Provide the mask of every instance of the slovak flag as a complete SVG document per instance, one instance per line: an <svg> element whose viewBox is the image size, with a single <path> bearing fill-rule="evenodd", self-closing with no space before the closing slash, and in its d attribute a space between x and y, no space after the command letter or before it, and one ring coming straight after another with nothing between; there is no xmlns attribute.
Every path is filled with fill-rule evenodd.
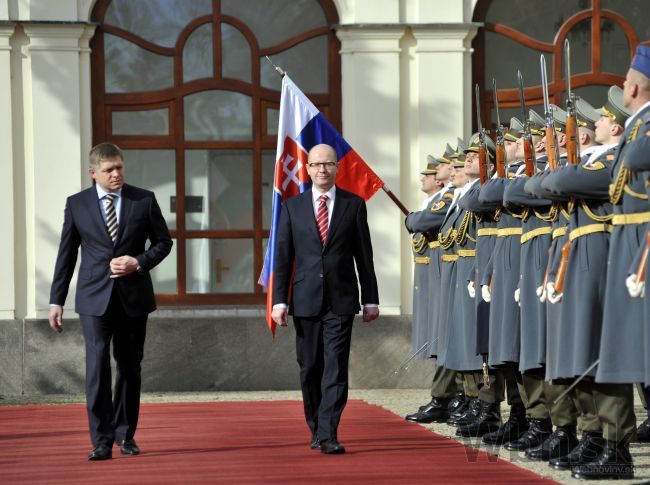
<svg viewBox="0 0 650 485"><path fill-rule="evenodd" d="M266 321L274 337L276 326L271 317L273 297L273 276L277 231L282 202L310 188L311 182L307 170L307 154L313 146L324 143L333 146L338 154L339 167L335 185L368 200L385 184L349 145L332 125L285 73L282 80L277 148L272 201L272 219L268 244L264 264L257 284L267 287Z"/></svg>

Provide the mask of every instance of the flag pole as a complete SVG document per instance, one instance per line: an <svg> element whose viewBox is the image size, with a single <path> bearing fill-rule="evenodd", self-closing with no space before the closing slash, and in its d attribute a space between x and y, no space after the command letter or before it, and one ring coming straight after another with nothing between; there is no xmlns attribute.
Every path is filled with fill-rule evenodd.
<svg viewBox="0 0 650 485"><path fill-rule="evenodd" d="M409 211L399 199L386 185L382 185L382 189L387 195L395 204L400 210L404 215L408 215L410 211ZM274 70L282 77L284 77L286 73L282 68L274 64L267 54L265 57L269 63L273 66Z"/></svg>

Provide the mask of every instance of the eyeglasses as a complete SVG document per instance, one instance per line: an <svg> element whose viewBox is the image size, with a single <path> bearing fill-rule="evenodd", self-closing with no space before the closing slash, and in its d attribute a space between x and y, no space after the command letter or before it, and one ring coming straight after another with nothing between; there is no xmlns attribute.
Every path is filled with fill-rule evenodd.
<svg viewBox="0 0 650 485"><path fill-rule="evenodd" d="M336 162L323 162L321 163L308 163L309 168L320 170L318 169L323 168L330 170L337 166Z"/></svg>

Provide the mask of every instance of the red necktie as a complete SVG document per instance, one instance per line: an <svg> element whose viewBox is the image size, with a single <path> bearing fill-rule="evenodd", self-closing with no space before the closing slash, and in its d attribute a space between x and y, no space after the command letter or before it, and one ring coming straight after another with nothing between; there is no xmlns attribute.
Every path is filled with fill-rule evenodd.
<svg viewBox="0 0 650 485"><path fill-rule="evenodd" d="M319 197L320 203L317 212L317 223L322 244L325 245L326 240L328 232L328 209L326 203L328 199L328 195L323 195Z"/></svg>

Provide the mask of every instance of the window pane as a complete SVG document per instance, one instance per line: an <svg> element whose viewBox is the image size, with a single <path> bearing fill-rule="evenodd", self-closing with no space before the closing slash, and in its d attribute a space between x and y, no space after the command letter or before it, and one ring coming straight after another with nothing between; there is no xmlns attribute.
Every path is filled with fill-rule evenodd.
<svg viewBox="0 0 650 485"><path fill-rule="evenodd" d="M106 92L111 93L132 92L153 91L173 87L173 58L159 55L143 49L129 41L109 34L104 34L105 48L105 76Z"/></svg>
<svg viewBox="0 0 650 485"><path fill-rule="evenodd" d="M327 25L324 14L318 2L311 0L265 0L262 8L258 0L221 0L221 9L223 14L233 16L244 22L254 32L260 47L264 48L279 44L303 32Z"/></svg>
<svg viewBox="0 0 650 485"><path fill-rule="evenodd" d="M200 16L212 13L212 0L149 0L145 1L123 0L112 0L107 10L104 20L106 24L112 25L133 33L149 41L162 46L171 47L175 45L178 35L190 21Z"/></svg>
<svg viewBox="0 0 650 485"><path fill-rule="evenodd" d="M320 36L301 43L291 48L271 56L272 62L290 73L292 79L304 93L328 93L327 36ZM261 83L263 87L277 90L281 90L281 78L267 59L263 56L260 60L261 74Z"/></svg>
<svg viewBox="0 0 650 485"><path fill-rule="evenodd" d="M212 30L212 24L208 23L200 26L188 37L183 50L183 76L184 82L202 78L211 78L213 75L213 53Z"/></svg>
<svg viewBox="0 0 650 485"><path fill-rule="evenodd" d="M490 5L486 17L486 22L503 24L521 32L537 40L553 44L555 34L566 20L578 12L591 7L591 0L546 0L539 2L523 1L493 1Z"/></svg>
<svg viewBox="0 0 650 485"><path fill-rule="evenodd" d="M629 67L630 61L630 46L626 36L619 24L608 18L601 18L601 71L613 73L625 76Z"/></svg>
<svg viewBox="0 0 650 485"><path fill-rule="evenodd" d="M186 140L252 140L252 102L249 96L237 92L213 90L189 95L184 98L185 136Z"/></svg>
<svg viewBox="0 0 650 485"><path fill-rule="evenodd" d="M492 86L492 78L496 80L499 89L514 88L518 87L517 78L517 71L521 70L524 86L537 86L541 85L540 62L540 51L528 48L502 35L487 30L485 34L486 44L486 55L485 86ZM547 66L547 74L551 77L552 54L544 53ZM509 55L502 55L505 51ZM550 77L548 82L553 82Z"/></svg>
<svg viewBox="0 0 650 485"><path fill-rule="evenodd" d="M252 150L187 150L185 164L185 185L186 197L194 197L192 205L186 203L186 229L191 230L226 230L253 229Z"/></svg>
<svg viewBox="0 0 650 485"><path fill-rule="evenodd" d="M279 121L279 110L275 109L270 109L270 108L266 110L267 120L267 135L277 135L278 131Z"/></svg>
<svg viewBox="0 0 650 485"><path fill-rule="evenodd" d="M158 265L150 271L154 287L155 294L175 294L178 292L177 285L177 240L173 239L174 244L168 256Z"/></svg>
<svg viewBox="0 0 650 485"><path fill-rule="evenodd" d="M128 183L154 192L162 212L170 230L176 229L176 215L173 201L176 195L175 174L175 154L173 150L151 149L153 150L124 150L126 179Z"/></svg>
<svg viewBox="0 0 650 485"><path fill-rule="evenodd" d="M166 107L161 109L138 111L112 111L112 132L116 135L169 135L169 111Z"/></svg>
<svg viewBox="0 0 650 485"><path fill-rule="evenodd" d="M640 42L650 40L650 22L647 21L650 17L650 3L646 0L601 0L601 7L618 13L624 17L633 27L637 35ZM628 65L630 59L628 57Z"/></svg>
<svg viewBox="0 0 650 485"><path fill-rule="evenodd" d="M186 276L186 289L188 293L254 293L253 270L253 239L188 239L186 243L187 261Z"/></svg>
<svg viewBox="0 0 650 485"><path fill-rule="evenodd" d="M272 209L271 205L272 199L274 178L275 160L276 154L276 150L263 150L262 155L262 195L263 217L263 229L270 229L272 214Z"/></svg>
<svg viewBox="0 0 650 485"><path fill-rule="evenodd" d="M571 66L571 75L587 72L591 72L591 19L586 19L577 23L569 32L567 37L570 43ZM562 76L565 77L565 55L563 46L562 57L563 62L562 69Z"/></svg>
<svg viewBox="0 0 650 485"><path fill-rule="evenodd" d="M222 33L222 51L223 63L222 67L223 77L241 80L247 82L251 82L252 75L251 60L251 50L247 40L241 32L234 27L228 24L222 23L221 27Z"/></svg>

